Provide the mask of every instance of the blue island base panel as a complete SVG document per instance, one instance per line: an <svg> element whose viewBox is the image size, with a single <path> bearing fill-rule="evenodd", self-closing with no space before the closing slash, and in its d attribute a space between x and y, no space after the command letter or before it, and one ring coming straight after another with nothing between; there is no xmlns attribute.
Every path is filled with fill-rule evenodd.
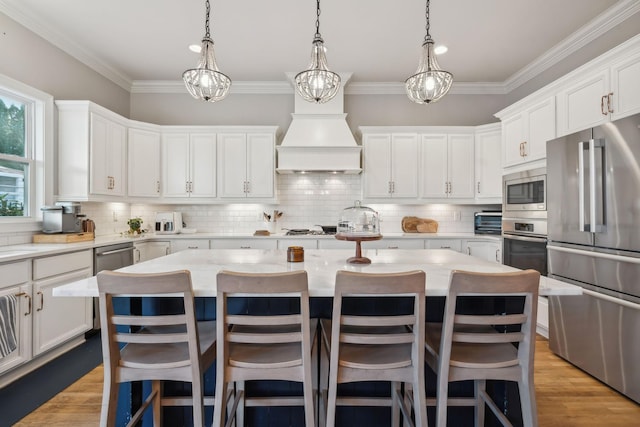
<svg viewBox="0 0 640 427"><path fill-rule="evenodd" d="M245 427L304 427L304 407L257 407L245 409ZM391 425L390 408L372 407L337 407L336 426L359 427L386 427ZM231 312L239 313L282 314L300 309L286 298L237 298L229 302ZM522 426L517 384L487 381L487 390L515 426ZM132 408L136 408L150 390L150 381L143 384L136 383L127 391L127 385L122 385L118 413L118 425L125 425L132 413ZM248 396L259 396L263 394L302 395L301 384L279 381L257 381L246 383ZM180 300L168 298L160 302L151 303L147 298L130 303L125 308L144 312L170 314L175 313L182 304ZM339 393L346 395L350 393L358 395L389 396L389 383L370 383L340 384ZM509 303L502 298L496 298L493 304L480 304L472 299L460 302L463 308L474 312L501 313L509 312L510 305L520 305L522 300ZM193 426L191 407L164 408L165 426ZM372 304L382 304L392 312L402 312L407 310L403 298L372 302L352 301L351 307L365 312L373 308ZM448 410L449 425L462 426L473 426L473 408L453 407ZM196 311L199 320L215 320L215 298L196 298ZM311 298L311 317L331 318L332 298ZM427 321L436 321L443 317L444 297L427 299ZM450 396L473 396L473 381L450 384ZM166 382L165 393L179 395L190 395L190 384ZM205 374L205 395L213 395L215 390L215 363ZM436 375L426 366L427 396L435 396ZM501 425L487 409L485 427ZM213 408L207 406L205 417L207 427L213 420ZM435 425L435 408L427 408L429 425ZM143 420L142 426L153 426L151 412L147 411Z"/></svg>

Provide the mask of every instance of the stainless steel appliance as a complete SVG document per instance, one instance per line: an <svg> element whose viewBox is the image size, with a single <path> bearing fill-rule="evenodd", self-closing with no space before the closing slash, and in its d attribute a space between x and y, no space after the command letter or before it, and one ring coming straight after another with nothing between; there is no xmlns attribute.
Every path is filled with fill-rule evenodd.
<svg viewBox="0 0 640 427"><path fill-rule="evenodd" d="M527 171L504 175L503 180L503 209L502 226L503 248L503 264L522 269L534 269L547 276L547 173L545 168L537 168Z"/></svg>
<svg viewBox="0 0 640 427"><path fill-rule="evenodd" d="M182 216L181 212L159 212L156 214L155 231L156 234L177 234L181 232L182 228Z"/></svg>
<svg viewBox="0 0 640 427"><path fill-rule="evenodd" d="M552 351L634 400L640 402L640 300L640 177L640 114L547 142L547 159L548 181L553 184L548 189L549 248L549 276L583 287L583 295L578 297L550 297L550 347Z"/></svg>
<svg viewBox="0 0 640 427"><path fill-rule="evenodd" d="M481 212L474 212L474 234L500 235L502 228L502 212L490 211L485 211Z"/></svg>
<svg viewBox="0 0 640 427"><path fill-rule="evenodd" d="M520 217L523 215L528 218L546 218L547 177L545 168L538 168L530 170L506 175L503 178L503 215L507 217Z"/></svg>
<svg viewBox="0 0 640 427"><path fill-rule="evenodd" d="M129 266L133 264L133 256L134 246L132 242L127 242L94 248L94 275L104 270L116 270L123 267ZM94 330L100 329L100 322L98 298L94 298Z"/></svg>
<svg viewBox="0 0 640 427"><path fill-rule="evenodd" d="M73 233L82 232L82 223L85 216L80 214L81 204L77 202L56 202L54 206L45 206L41 208L43 215L43 233Z"/></svg>

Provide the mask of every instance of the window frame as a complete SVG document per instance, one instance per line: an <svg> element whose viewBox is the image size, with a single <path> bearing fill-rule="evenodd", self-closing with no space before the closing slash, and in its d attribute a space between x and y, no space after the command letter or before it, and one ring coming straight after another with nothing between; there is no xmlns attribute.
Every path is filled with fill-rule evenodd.
<svg viewBox="0 0 640 427"><path fill-rule="evenodd" d="M54 179L54 126L53 122L54 112L54 105L53 96L7 76L0 74L0 90L8 96L21 101L25 102L25 158L20 158L20 162L29 163L29 169L28 180L25 184L25 199L28 210L27 214L21 217L0 217L0 233L30 231L36 231L41 229L42 216L41 207L52 203L53 199Z"/></svg>

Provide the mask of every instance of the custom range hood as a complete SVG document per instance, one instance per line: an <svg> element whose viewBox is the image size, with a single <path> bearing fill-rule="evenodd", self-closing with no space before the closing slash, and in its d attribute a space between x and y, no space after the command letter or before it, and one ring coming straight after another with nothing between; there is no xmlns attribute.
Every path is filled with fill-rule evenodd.
<svg viewBox="0 0 640 427"><path fill-rule="evenodd" d="M361 172L360 161L361 146L357 144L346 121L346 115L343 104L344 92L344 86L351 76L351 73L340 73L342 82L338 94L331 100L323 104L314 104L306 101L296 93L292 121L283 139L281 145L277 146L278 160L276 171L281 174L288 173L320 172L357 174ZM293 82L294 74L287 73L288 78Z"/></svg>

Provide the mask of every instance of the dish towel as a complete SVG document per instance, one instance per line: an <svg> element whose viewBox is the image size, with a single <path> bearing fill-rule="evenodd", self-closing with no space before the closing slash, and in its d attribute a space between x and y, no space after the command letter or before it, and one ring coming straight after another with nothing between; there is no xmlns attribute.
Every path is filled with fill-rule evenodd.
<svg viewBox="0 0 640 427"><path fill-rule="evenodd" d="M3 358L13 352L17 348L16 327L17 297L13 295L6 295L1 297L0 298L0 359Z"/></svg>

